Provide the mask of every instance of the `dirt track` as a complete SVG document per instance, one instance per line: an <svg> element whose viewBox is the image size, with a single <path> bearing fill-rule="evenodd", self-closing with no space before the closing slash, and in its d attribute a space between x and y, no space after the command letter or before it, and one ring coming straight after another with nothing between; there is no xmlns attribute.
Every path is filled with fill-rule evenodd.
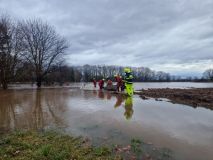
<svg viewBox="0 0 213 160"><path fill-rule="evenodd" d="M176 103L189 105L195 107L200 106L211 109L213 110L213 88L209 88L183 89L172 89L167 88L163 89L155 89L141 90L140 94L139 92L138 94L142 97L140 98L146 99L147 97L156 98L165 98L169 99L172 103Z"/></svg>

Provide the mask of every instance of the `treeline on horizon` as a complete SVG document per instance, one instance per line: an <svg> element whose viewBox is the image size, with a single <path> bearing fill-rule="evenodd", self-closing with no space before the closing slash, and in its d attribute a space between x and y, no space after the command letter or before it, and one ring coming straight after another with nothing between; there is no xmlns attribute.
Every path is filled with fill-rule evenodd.
<svg viewBox="0 0 213 160"><path fill-rule="evenodd" d="M94 78L98 79L107 78L114 80L114 75L119 73L122 77L124 67L118 66L95 65L73 66L67 66L64 62L69 44L67 40L56 32L54 28L46 22L44 22L40 19L33 19L18 21L14 21L7 15L0 15L0 87L7 89L9 83L22 82L22 83L29 82L36 83L38 88L43 84L50 85L56 82L62 84L65 82L90 82ZM182 81L213 81L213 69L209 69L205 71L202 78L188 77L184 79L179 76L174 76L161 71L154 71L146 67L132 67L133 74L135 82L159 82Z"/></svg>
<svg viewBox="0 0 213 160"><path fill-rule="evenodd" d="M53 82L56 82L60 84L62 84L66 82L91 82L94 78L97 80L103 79L108 79L115 80L114 76L118 74L121 76L124 76L124 68L126 68L122 66L108 65L110 66L104 65L91 65L75 66L71 66L60 64L62 65L52 66L49 72L45 77L43 81L45 85L50 85L55 83ZM195 76L196 77L191 77L191 76L184 78L180 76L171 75L168 73L161 71L154 71L147 67L129 67L132 69L134 80L134 82L205 82L213 80L213 76L210 80L210 75L212 74L213 75L213 70L208 70L204 72L203 77L199 78ZM36 82L36 77L30 64L26 62L22 67L17 70L19 73L14 82Z"/></svg>

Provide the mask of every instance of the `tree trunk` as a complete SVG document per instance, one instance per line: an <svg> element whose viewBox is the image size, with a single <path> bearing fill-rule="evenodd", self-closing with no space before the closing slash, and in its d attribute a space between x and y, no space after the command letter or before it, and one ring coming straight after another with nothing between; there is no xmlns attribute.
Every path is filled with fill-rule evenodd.
<svg viewBox="0 0 213 160"><path fill-rule="evenodd" d="M8 85L6 81L4 81L3 83L2 81L2 86L5 91L8 87Z"/></svg>
<svg viewBox="0 0 213 160"><path fill-rule="evenodd" d="M5 91L8 87L8 82L5 77L5 75L3 71L1 71L0 74L0 79L1 77L0 82L2 87Z"/></svg>
<svg viewBox="0 0 213 160"><path fill-rule="evenodd" d="M37 78L37 87L40 88L41 86L42 79L39 75Z"/></svg>

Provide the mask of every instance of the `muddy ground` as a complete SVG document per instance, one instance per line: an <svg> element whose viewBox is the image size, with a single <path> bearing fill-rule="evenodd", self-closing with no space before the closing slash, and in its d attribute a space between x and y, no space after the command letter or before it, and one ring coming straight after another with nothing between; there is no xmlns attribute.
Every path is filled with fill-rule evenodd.
<svg viewBox="0 0 213 160"><path fill-rule="evenodd" d="M156 100L159 100L159 98L165 98L169 99L172 103L176 103L189 105L195 107L201 106L202 107L208 108L213 110L213 88L209 88L183 89L172 89L167 88L163 89L154 89L142 90L136 94L139 94L141 98L145 99L149 97L154 98L156 98Z"/></svg>

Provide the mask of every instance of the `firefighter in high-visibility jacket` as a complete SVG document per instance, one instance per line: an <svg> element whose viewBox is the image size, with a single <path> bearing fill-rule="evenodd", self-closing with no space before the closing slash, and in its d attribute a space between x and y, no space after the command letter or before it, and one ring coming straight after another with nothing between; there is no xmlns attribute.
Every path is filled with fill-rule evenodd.
<svg viewBox="0 0 213 160"><path fill-rule="evenodd" d="M132 72L130 68L126 68L124 69L125 75L124 80L125 84L125 88L126 92L129 96L132 96L134 94L133 81L133 77Z"/></svg>

